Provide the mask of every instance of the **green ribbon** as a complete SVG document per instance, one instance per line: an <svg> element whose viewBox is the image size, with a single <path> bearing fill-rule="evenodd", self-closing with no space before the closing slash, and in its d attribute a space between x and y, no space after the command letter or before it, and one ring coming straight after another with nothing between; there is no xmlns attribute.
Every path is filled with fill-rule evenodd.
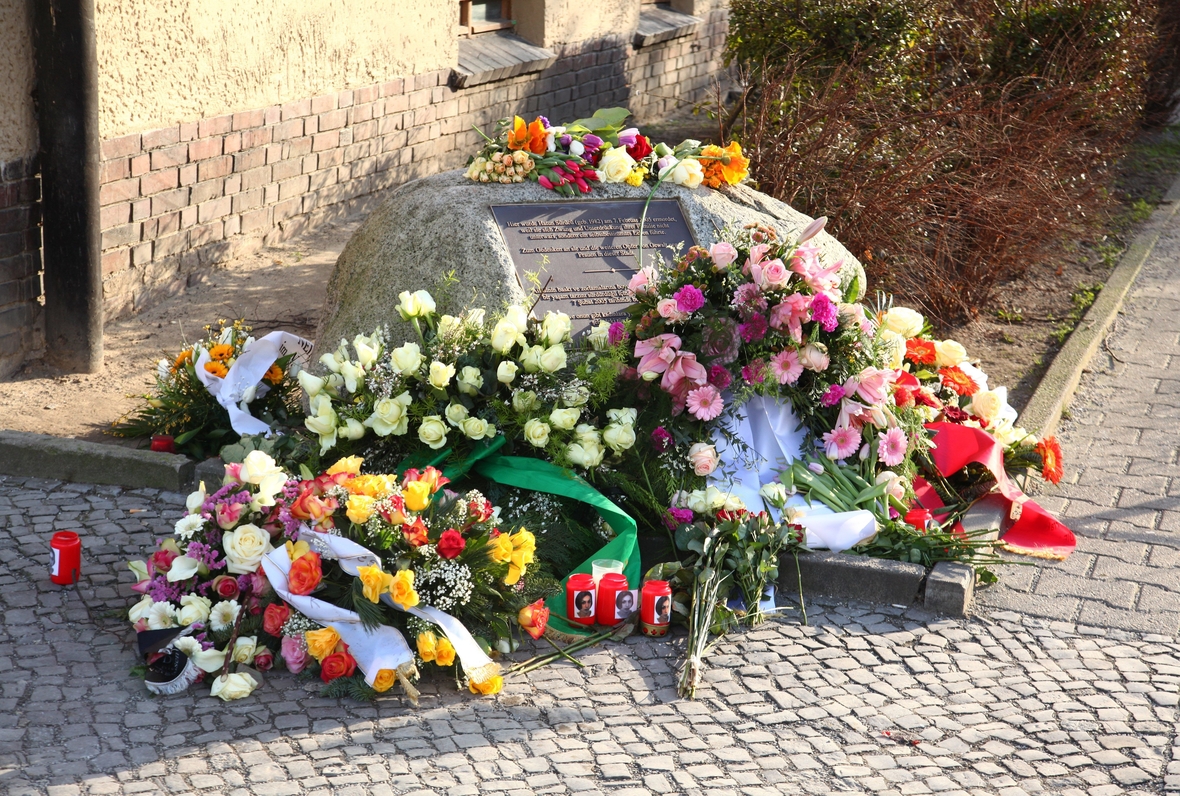
<svg viewBox="0 0 1180 796"><path fill-rule="evenodd" d="M496 483L527 490L558 495L583 502L593 507L615 533L615 537L569 574L591 573L594 559L622 560L629 587L640 588L641 566L637 537L637 523L634 519L583 479L571 471L540 459L501 455L497 453L507 439L499 435L474 450L469 456L444 468L443 474L454 482L472 471ZM549 623L556 629L565 633L588 635L595 632L586 626L566 621L565 584L568 576L562 581L562 591L545 601L551 613ZM452 450L446 448L431 456L416 456L399 467L399 475L411 467L437 466L448 458Z"/></svg>

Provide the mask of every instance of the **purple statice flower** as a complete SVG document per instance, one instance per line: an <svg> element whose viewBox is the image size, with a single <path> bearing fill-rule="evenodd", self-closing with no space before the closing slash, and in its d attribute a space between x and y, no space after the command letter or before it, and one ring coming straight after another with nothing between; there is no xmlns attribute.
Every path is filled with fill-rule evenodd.
<svg viewBox="0 0 1180 796"><path fill-rule="evenodd" d="M678 311L685 313L693 313L705 305L705 297L699 288L692 284L688 284L683 286L672 295L676 301Z"/></svg>
<svg viewBox="0 0 1180 796"><path fill-rule="evenodd" d="M821 293L815 296L810 305L813 320L819 324L825 332L835 331L839 323L838 311L836 306L825 294Z"/></svg>
<svg viewBox="0 0 1180 796"><path fill-rule="evenodd" d="M146 593L149 595L154 602L160 602L167 601L179 603L181 596L181 589L179 583L170 583L167 579L166 575L162 574L154 577Z"/></svg>
<svg viewBox="0 0 1180 796"><path fill-rule="evenodd" d="M708 383L722 391L728 388L732 382L732 376L727 368L719 364L715 364L710 366L708 373Z"/></svg>
<svg viewBox="0 0 1180 796"><path fill-rule="evenodd" d="M754 313L764 312L768 306L767 300L755 283L748 282L742 284L735 290L731 305L745 316Z"/></svg>
<svg viewBox="0 0 1180 796"><path fill-rule="evenodd" d="M742 339L749 343L755 343L761 341L765 336L768 329L768 325L765 316L758 313L754 313L749 318L747 322L739 325L739 329Z"/></svg>
<svg viewBox="0 0 1180 796"><path fill-rule="evenodd" d="M617 321L610 324L607 334L609 345L616 346L626 341L629 335L623 322Z"/></svg>
<svg viewBox="0 0 1180 796"><path fill-rule="evenodd" d="M843 387L838 384L831 384L821 398L821 405L825 407L831 407L836 405L845 397L846 393Z"/></svg>
<svg viewBox="0 0 1180 796"><path fill-rule="evenodd" d="M186 551L187 555L199 561L204 564L212 571L225 567L226 563L224 559L220 557L219 551L212 546L212 541L208 544L196 541L190 542Z"/></svg>
<svg viewBox="0 0 1180 796"><path fill-rule="evenodd" d="M214 517L217 503L237 504L248 503L252 500L252 496L248 490L242 489L242 485L238 483L232 483L224 486L216 492L208 496L201 507L202 513L211 518Z"/></svg>
<svg viewBox="0 0 1180 796"><path fill-rule="evenodd" d="M252 574L245 574L239 576L236 580L239 590L242 595L247 595L253 593L255 582Z"/></svg>
<svg viewBox="0 0 1180 796"><path fill-rule="evenodd" d="M660 426L655 428L651 434L651 438L652 444L658 453L662 453L670 449L675 444L672 435L664 427Z"/></svg>
<svg viewBox="0 0 1180 796"><path fill-rule="evenodd" d="M742 377L748 385L761 384L765 381L766 365L760 358L741 368L741 373Z"/></svg>

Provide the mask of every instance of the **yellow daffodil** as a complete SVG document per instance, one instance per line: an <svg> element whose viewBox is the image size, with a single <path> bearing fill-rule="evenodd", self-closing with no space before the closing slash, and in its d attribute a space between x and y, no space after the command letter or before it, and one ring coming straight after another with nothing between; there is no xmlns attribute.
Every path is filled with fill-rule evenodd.
<svg viewBox="0 0 1180 796"><path fill-rule="evenodd" d="M450 666L454 664L456 652L450 641L445 637L440 637L437 641L435 659L435 663L440 666Z"/></svg>
<svg viewBox="0 0 1180 796"><path fill-rule="evenodd" d="M406 507L412 511L421 511L425 509L430 505L432 492L430 483L423 481L414 481L403 486L403 494Z"/></svg>
<svg viewBox="0 0 1180 796"><path fill-rule="evenodd" d="M414 589L414 573L410 570L400 570L392 577L389 591L393 601L406 609L418 605L419 595Z"/></svg>
<svg viewBox="0 0 1180 796"><path fill-rule="evenodd" d="M419 633L417 639L417 648L419 656L426 662L433 662L436 658L438 647L438 640L433 632L428 631Z"/></svg>
<svg viewBox="0 0 1180 796"><path fill-rule="evenodd" d="M362 494L353 494L348 498L346 514L349 520L356 524L361 525L367 522L373 513L376 499Z"/></svg>
<svg viewBox="0 0 1180 796"><path fill-rule="evenodd" d="M390 574L383 572L379 565L358 567L358 575L363 585L363 595L372 602L377 603L381 595L390 589L393 578Z"/></svg>
<svg viewBox="0 0 1180 796"><path fill-rule="evenodd" d="M332 627L326 627L319 630L308 631L304 634L309 653L320 662L326 657L334 652L341 639L338 633Z"/></svg>

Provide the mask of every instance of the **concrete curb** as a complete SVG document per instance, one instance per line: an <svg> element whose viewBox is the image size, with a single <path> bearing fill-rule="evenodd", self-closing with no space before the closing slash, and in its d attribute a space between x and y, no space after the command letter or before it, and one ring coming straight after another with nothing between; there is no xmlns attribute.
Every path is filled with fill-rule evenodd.
<svg viewBox="0 0 1180 796"><path fill-rule="evenodd" d="M25 432L0 430L0 474L16 476L120 486L130 488L152 488L176 492L187 491L193 482L194 462L185 456Z"/></svg>
<svg viewBox="0 0 1180 796"><path fill-rule="evenodd" d="M1028 430L1041 436L1053 434L1063 411L1073 397L1082 375L1110 329L1139 273L1167 225L1180 210L1180 177L1173 184L1142 230L1138 233L1099 293L1095 301L1056 356L1021 414L1020 422Z"/></svg>

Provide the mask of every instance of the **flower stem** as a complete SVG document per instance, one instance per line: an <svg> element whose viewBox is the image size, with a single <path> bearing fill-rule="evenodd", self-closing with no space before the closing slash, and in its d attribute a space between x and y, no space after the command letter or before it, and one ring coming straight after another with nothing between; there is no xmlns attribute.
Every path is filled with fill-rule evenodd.
<svg viewBox="0 0 1180 796"><path fill-rule="evenodd" d="M557 646L555 642L547 636L543 636L550 645L563 657L574 663L580 668L585 668L585 664L572 656L565 650Z"/></svg>

